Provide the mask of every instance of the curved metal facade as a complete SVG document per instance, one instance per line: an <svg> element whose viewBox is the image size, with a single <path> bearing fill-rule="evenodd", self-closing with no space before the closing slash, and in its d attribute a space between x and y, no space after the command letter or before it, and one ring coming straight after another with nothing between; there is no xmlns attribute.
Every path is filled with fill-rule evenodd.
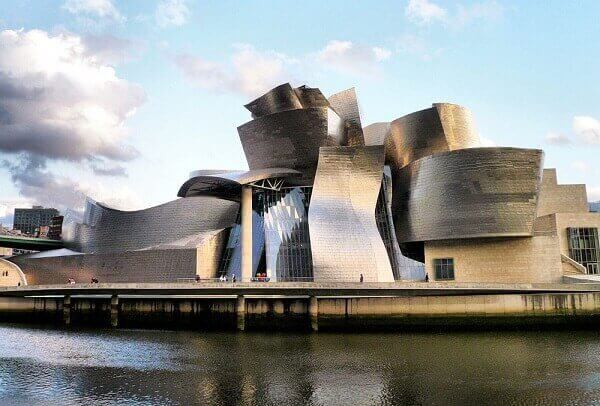
<svg viewBox="0 0 600 406"><path fill-rule="evenodd" d="M245 106L252 114L254 118L260 117L288 110L300 109L303 107L301 102L296 93L289 83L285 83L271 90L262 96L245 105Z"/></svg>
<svg viewBox="0 0 600 406"><path fill-rule="evenodd" d="M312 248L314 281L358 281L362 273L365 281L393 281L394 279L387 252L378 230L375 217L375 210L381 185L384 160L384 146L370 147L323 147L320 152L319 161L308 214L310 239Z"/></svg>
<svg viewBox="0 0 600 406"><path fill-rule="evenodd" d="M393 199L392 206L397 237L400 243L420 242L425 241L482 237L531 236L532 232L541 180L543 154L542 150L507 148L473 148L436 154L413 162L401 169L393 169Z"/></svg>
<svg viewBox="0 0 600 406"><path fill-rule="evenodd" d="M257 118L237 128L249 166L251 170L266 168L288 168L296 170L303 174L297 180L298 185L308 185L312 184L318 161L319 151L320 146L334 146L339 145L345 135L344 123L334 111L326 107L319 107L280 112Z"/></svg>
<svg viewBox="0 0 600 406"><path fill-rule="evenodd" d="M346 137L342 144L343 145L354 146L360 146L365 145L365 141L360 117L360 113L356 93L353 87L330 96L328 100L330 105L336 112L346 123L347 128Z"/></svg>
<svg viewBox="0 0 600 406"><path fill-rule="evenodd" d="M155 207L137 211L121 211L108 208L94 202L89 202L83 224L73 224L74 231L66 242L70 248L83 253L100 253L130 251L144 249L164 245L178 245L187 238L212 231L231 227L235 222L239 206L236 202L210 197L201 196L175 200Z"/></svg>
<svg viewBox="0 0 600 406"><path fill-rule="evenodd" d="M194 171L190 174L190 178L182 185L178 193L178 197L187 197L207 195L217 195L224 198L233 198L238 201L241 191L241 186L266 179L281 178L293 178L301 174L293 169L281 168L265 168L246 171L226 171L204 170Z"/></svg>
<svg viewBox="0 0 600 406"><path fill-rule="evenodd" d="M436 104L432 108L412 113L391 122L389 134L385 140L386 152L386 161L394 168L401 168L411 162L430 155L441 152L476 147L480 146L479 138L476 132L471 114L467 109L457 105L442 103Z"/></svg>
<svg viewBox="0 0 600 406"><path fill-rule="evenodd" d="M364 139L367 146L374 145L384 145L387 135L390 130L390 122L377 122L369 125L363 128Z"/></svg>

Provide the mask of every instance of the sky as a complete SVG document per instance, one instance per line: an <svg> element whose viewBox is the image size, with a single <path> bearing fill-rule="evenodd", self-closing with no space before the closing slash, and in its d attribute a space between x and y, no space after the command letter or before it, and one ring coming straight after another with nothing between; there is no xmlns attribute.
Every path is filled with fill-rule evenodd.
<svg viewBox="0 0 600 406"><path fill-rule="evenodd" d="M13 207L27 207L33 204L81 210L85 195L127 211L171 201L192 169L247 169L236 127L250 120L250 113L242 106L276 85L286 82L320 88L326 96L354 86L358 95L363 125L397 118L440 102L456 103L472 109L483 144L544 149L546 167L557 167L559 183L587 183L589 201L600 200L600 4L597 0L563 1L527 1L481 0L324 1L82 0L0 0L0 223L11 226Z"/></svg>

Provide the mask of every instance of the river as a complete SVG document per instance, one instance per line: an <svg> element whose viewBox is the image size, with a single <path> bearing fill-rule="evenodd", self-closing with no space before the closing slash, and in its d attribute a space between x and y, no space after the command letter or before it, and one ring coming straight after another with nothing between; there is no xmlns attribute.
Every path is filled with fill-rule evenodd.
<svg viewBox="0 0 600 406"><path fill-rule="evenodd" d="M311 405L410 404L587 404L600 401L600 333L589 331L406 333L349 334L327 333L235 333L140 330L81 329L66 330L6 324L0 326L0 404L53 405L102 404L153 405L232 404Z"/></svg>

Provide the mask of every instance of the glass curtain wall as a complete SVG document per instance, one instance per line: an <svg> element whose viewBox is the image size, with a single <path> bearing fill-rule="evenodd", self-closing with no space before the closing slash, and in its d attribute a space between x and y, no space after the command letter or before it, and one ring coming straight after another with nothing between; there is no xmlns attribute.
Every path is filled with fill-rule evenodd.
<svg viewBox="0 0 600 406"><path fill-rule="evenodd" d="M600 273L600 248L597 228L568 228L567 231L569 238L569 253L571 258L586 267L588 274L596 274Z"/></svg>
<svg viewBox="0 0 600 406"><path fill-rule="evenodd" d="M266 273L271 280L282 281L312 281L313 274L312 269L312 259L308 226L308 209L311 195L312 187L285 187L278 191L270 190L260 191L257 196L258 207L262 203L262 215L264 223L265 259Z"/></svg>

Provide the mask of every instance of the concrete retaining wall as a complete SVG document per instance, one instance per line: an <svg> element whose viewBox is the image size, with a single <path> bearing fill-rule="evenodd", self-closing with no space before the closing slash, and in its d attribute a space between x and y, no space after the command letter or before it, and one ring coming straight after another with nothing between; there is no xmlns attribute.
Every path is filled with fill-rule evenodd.
<svg viewBox="0 0 600 406"><path fill-rule="evenodd" d="M596 320L600 321L600 293L570 293L566 294L519 294L409 297L380 297L318 298L316 308L309 309L309 298L244 298L241 315L235 298L199 298L189 299L159 298L119 298L116 306L118 314L118 325L124 327L159 327L197 329L235 329L240 316L244 318L246 329L307 329L331 330L347 328L357 329L444 326L480 327L499 326L585 323L592 327ZM70 325L89 324L108 326L111 322L111 298L84 298L72 297L69 302L61 298L0 298L0 320L41 323L63 323L68 312Z"/></svg>

